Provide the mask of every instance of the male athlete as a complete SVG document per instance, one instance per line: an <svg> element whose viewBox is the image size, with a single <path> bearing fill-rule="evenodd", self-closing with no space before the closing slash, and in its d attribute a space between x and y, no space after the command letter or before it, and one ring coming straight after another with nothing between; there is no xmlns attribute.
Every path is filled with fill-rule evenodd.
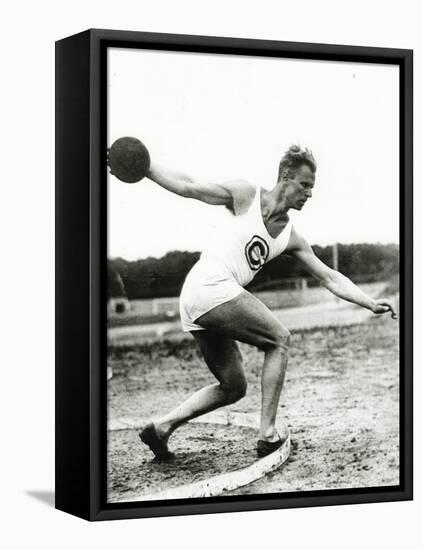
<svg viewBox="0 0 423 550"><path fill-rule="evenodd" d="M284 253L296 257L312 275L336 296L370 310L376 314L391 312L392 319L397 317L394 305L388 300L375 300L366 295L348 278L327 266L316 257L311 247L293 226L288 214L290 209L301 210L311 197L315 183L316 163L311 151L292 145L281 159L276 186L269 191L245 181L234 181L215 183L194 180L184 175L176 174L153 164L147 176L162 187L183 197L197 199L212 205L224 205L231 213L229 223L214 237L214 242L203 251L199 260L187 275L180 297L180 310L183 330L192 334L217 382L201 389L169 413L146 426L140 433L141 440L150 447L157 458L165 460L173 457L167 446L169 436L180 426L189 420L223 406L236 402L245 395L247 385L237 341L256 346L265 353L261 381L261 416L257 452L259 456L264 456L281 447L287 434L278 434L275 425L278 405L287 365L290 333L263 303L244 288L264 265L278 255Z"/></svg>

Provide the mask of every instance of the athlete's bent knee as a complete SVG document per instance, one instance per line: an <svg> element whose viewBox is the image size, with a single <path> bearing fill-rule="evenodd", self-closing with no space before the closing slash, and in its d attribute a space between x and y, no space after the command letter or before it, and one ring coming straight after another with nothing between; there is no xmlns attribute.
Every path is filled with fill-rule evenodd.
<svg viewBox="0 0 423 550"><path fill-rule="evenodd" d="M270 349L273 350L278 350L284 353L288 351L290 345L290 341L291 335L288 329L286 329L282 324L277 330L275 330L269 339L265 346L265 351Z"/></svg>
<svg viewBox="0 0 423 550"><path fill-rule="evenodd" d="M246 394L247 390L247 383L245 379L240 380L235 384L225 388L224 390L225 396L225 400L227 404L231 404L236 402L243 398Z"/></svg>

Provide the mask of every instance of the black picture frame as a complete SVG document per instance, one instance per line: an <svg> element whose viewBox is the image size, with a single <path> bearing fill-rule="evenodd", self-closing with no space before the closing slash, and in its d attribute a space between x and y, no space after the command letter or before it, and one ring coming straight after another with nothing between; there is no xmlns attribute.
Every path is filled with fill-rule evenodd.
<svg viewBox="0 0 423 550"><path fill-rule="evenodd" d="M101 520L346 504L408 500L412 499L412 434L413 430L412 375L413 323L412 300L412 225L413 105L413 50L317 44L92 29L56 42L56 394L56 508L88 520ZM400 377L400 485L387 487L199 499L121 504L107 504L105 491L106 453L106 256L106 114L107 95L106 76L108 47L131 48L336 61L346 61L398 65L400 73Z"/></svg>

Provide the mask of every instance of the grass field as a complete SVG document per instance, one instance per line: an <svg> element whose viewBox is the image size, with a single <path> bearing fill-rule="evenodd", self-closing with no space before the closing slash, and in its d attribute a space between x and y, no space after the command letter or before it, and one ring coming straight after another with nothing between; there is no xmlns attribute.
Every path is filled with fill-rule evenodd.
<svg viewBox="0 0 423 550"><path fill-rule="evenodd" d="M363 323L349 326L294 331L286 382L281 401L279 414L291 426L293 446L290 458L283 468L266 477L231 494L249 494L395 485L399 483L399 428L398 323L386 316L372 318ZM255 460L254 451L256 434L250 429L190 425L177 432L169 445L179 454L176 462L164 465L152 461L152 455L139 441L135 430L109 430L108 473L108 501L142 500L143 495L233 469L240 468ZM197 389L214 380L197 352L194 341L185 339L178 341L159 341L145 345L113 346L109 348L109 365L113 367L114 378L109 382L108 403L109 420L124 418L153 418L172 408ZM244 344L242 348L249 385L247 397L232 406L232 410L243 412L259 412L262 353Z"/></svg>

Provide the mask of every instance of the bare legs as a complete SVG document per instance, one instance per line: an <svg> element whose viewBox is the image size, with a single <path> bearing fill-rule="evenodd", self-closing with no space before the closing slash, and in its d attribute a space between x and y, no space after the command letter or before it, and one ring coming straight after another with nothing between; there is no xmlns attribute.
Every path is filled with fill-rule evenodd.
<svg viewBox="0 0 423 550"><path fill-rule="evenodd" d="M275 427L276 418L280 395L282 390L288 359L288 343L265 352L265 357L262 374L261 385L262 396L261 405L260 439L270 441L274 441L278 439Z"/></svg>
<svg viewBox="0 0 423 550"><path fill-rule="evenodd" d="M159 436L166 440L175 429L189 420L221 407L235 402L245 395L247 385L242 365L242 357L237 344L234 340L228 339L206 331L198 331L193 334L201 350L207 365L218 381L218 383L207 386L198 391L169 413L155 421L156 430Z"/></svg>
<svg viewBox="0 0 423 550"><path fill-rule="evenodd" d="M270 442L278 440L275 424L280 395L282 390L288 357L289 339L289 331L282 326L264 304L244 290L240 295L228 302L217 307L200 317L196 322L207 330L193 333L208 366L218 382L201 389L168 414L158 419L154 424L158 435L165 442L174 430L189 420L220 407L233 403L245 395L246 389L246 380L242 365L242 358L235 340L253 345L263 350L265 355L261 381L262 397L260 431L259 438Z"/></svg>

